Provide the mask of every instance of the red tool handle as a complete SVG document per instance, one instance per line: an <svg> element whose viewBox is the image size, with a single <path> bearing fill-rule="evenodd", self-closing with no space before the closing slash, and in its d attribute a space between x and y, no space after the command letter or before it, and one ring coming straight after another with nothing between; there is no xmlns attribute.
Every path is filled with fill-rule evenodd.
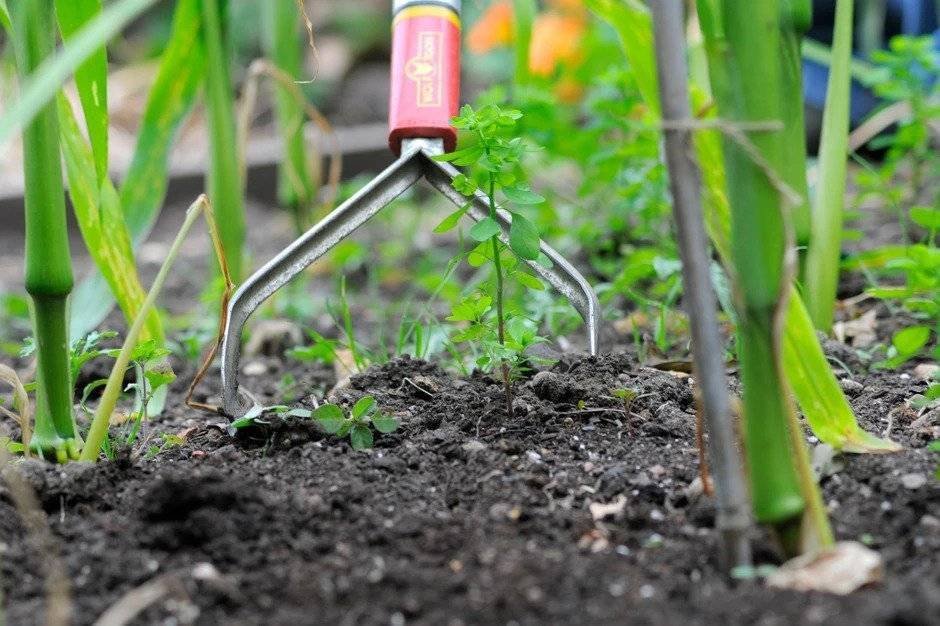
<svg viewBox="0 0 940 626"><path fill-rule="evenodd" d="M393 4L393 23L389 122L389 144L394 154L400 154L402 140L406 138L442 138L447 151L453 150L456 143L456 132L449 122L458 111L460 59L460 0L395 0Z"/></svg>

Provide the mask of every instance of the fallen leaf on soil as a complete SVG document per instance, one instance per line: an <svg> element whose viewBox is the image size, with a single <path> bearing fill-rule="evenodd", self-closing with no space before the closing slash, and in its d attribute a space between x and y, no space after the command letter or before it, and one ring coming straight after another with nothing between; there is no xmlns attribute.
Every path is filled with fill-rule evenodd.
<svg viewBox="0 0 940 626"><path fill-rule="evenodd" d="M840 595L847 595L865 585L878 582L883 578L883 565L881 557L878 553L855 541L838 542L832 549L819 553L803 555L790 560L767 577L767 584L772 587L789 589L799 591L818 591Z"/></svg>
<svg viewBox="0 0 940 626"><path fill-rule="evenodd" d="M605 503L593 502L589 504L589 510L592 516L595 521L600 521L609 517L615 517L619 515L623 512L627 501L626 497L621 494L613 502Z"/></svg>
<svg viewBox="0 0 940 626"><path fill-rule="evenodd" d="M841 343L849 343L854 347L860 348L870 346L877 340L876 327L877 310L872 308L856 319L846 322L836 322L833 326L833 334ZM847 339L851 339L850 343Z"/></svg>

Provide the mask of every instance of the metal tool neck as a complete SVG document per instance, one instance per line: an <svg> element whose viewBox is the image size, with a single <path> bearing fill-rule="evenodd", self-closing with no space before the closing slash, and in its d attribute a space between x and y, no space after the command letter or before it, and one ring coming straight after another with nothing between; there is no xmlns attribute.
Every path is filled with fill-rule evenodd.
<svg viewBox="0 0 940 626"><path fill-rule="evenodd" d="M435 156L444 153L444 143L443 139L437 138L406 138L402 140L402 149L401 153L403 157L412 155L420 151L430 156Z"/></svg>

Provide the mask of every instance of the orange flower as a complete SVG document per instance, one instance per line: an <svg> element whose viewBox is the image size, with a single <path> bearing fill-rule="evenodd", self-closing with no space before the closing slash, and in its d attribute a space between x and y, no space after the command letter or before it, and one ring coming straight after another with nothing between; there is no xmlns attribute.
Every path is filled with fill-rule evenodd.
<svg viewBox="0 0 940 626"><path fill-rule="evenodd" d="M585 20L579 16L548 12L537 16L534 23L530 47L529 64L533 75L550 76L559 65L574 62L579 58L581 38L586 28Z"/></svg>
<svg viewBox="0 0 940 626"><path fill-rule="evenodd" d="M511 43L513 39L513 10L511 0L498 0L490 5L469 32L467 36L467 45L473 53L482 54Z"/></svg>

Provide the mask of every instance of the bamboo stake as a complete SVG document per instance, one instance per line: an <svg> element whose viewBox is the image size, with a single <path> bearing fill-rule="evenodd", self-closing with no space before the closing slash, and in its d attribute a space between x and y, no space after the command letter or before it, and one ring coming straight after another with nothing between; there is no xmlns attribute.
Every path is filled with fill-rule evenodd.
<svg viewBox="0 0 940 626"><path fill-rule="evenodd" d="M710 285L709 260L701 207L700 174L693 156L690 126L669 126L674 122L690 122L692 114L688 96L682 0L654 0L651 4L655 37L655 47L665 146L682 267L684 290L683 303L690 319L695 377L701 391L702 410L709 435L709 448L717 498L717 528L722 538L722 559L726 569L751 565L751 552L747 534L750 527L749 503L731 417L727 381L724 374L723 349L716 318L716 298Z"/></svg>

